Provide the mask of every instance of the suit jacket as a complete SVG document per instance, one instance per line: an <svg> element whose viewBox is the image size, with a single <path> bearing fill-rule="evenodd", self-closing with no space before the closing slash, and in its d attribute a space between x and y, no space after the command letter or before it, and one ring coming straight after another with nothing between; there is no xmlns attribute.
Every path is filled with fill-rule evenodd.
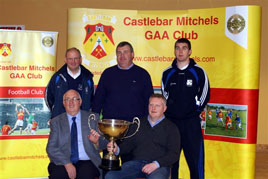
<svg viewBox="0 0 268 179"><path fill-rule="evenodd" d="M71 151L71 137L70 127L68 122L67 113L65 112L52 119L50 122L50 133L46 149L50 161L57 165L64 165L68 163L71 163L70 159ZM88 138L89 133L90 135L90 130L88 124L88 118L91 113L81 110L81 124L82 138L85 150L90 159L99 170L100 170L98 166L100 165L101 161L99 150L106 148L107 142L102 136L99 140L99 145L97 148ZM90 123L91 127L97 131L97 121L91 119ZM98 115L97 118L98 120Z"/></svg>

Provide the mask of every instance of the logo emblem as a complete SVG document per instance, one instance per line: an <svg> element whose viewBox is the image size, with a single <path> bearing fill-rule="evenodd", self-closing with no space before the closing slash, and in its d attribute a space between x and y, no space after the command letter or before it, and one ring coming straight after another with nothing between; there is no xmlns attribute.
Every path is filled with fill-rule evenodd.
<svg viewBox="0 0 268 179"><path fill-rule="evenodd" d="M53 44L54 43L53 38L49 36L45 36L42 40L42 44L46 47L51 47Z"/></svg>
<svg viewBox="0 0 268 179"><path fill-rule="evenodd" d="M192 79L188 79L186 83L187 86L190 87L191 87L193 82Z"/></svg>
<svg viewBox="0 0 268 179"><path fill-rule="evenodd" d="M87 53L97 58L98 59L100 59L106 56L112 52L113 52L114 48L114 43L112 35L114 28L111 26L104 25L100 23L93 25L86 25L85 28L86 32L86 36L84 42L83 41L83 46L86 52Z"/></svg>
<svg viewBox="0 0 268 179"><path fill-rule="evenodd" d="M82 84L79 84L78 86L78 90L81 91L83 90L83 88Z"/></svg>
<svg viewBox="0 0 268 179"><path fill-rule="evenodd" d="M0 54L5 57L10 56L11 52L11 44L5 43L0 43Z"/></svg>
<svg viewBox="0 0 268 179"><path fill-rule="evenodd" d="M236 14L232 15L228 20L227 23L227 27L230 33L234 34L238 34L238 33L242 32L245 27L245 20L242 16L238 14Z"/></svg>

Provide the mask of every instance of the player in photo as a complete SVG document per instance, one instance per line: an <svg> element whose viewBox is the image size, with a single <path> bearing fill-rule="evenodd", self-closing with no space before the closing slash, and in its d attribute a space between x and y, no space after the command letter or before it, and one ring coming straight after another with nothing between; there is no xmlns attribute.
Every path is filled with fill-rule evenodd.
<svg viewBox="0 0 268 179"><path fill-rule="evenodd" d="M237 112L235 120L236 130L238 129L243 130L240 116L238 114Z"/></svg>
<svg viewBox="0 0 268 179"><path fill-rule="evenodd" d="M212 118L212 112L209 108L208 113L208 118L211 122Z"/></svg>
<svg viewBox="0 0 268 179"><path fill-rule="evenodd" d="M36 134L36 130L38 129L38 124L34 119L32 123L31 133L32 135Z"/></svg>
<svg viewBox="0 0 268 179"><path fill-rule="evenodd" d="M225 123L225 130L229 129L227 128L232 129L232 120L228 114L226 114Z"/></svg>
<svg viewBox="0 0 268 179"><path fill-rule="evenodd" d="M204 129L205 129L206 125L206 120L205 115L206 115L205 111L202 111L200 115L201 121L201 128Z"/></svg>
<svg viewBox="0 0 268 179"><path fill-rule="evenodd" d="M232 109L229 109L228 111L227 109L227 113L231 120L232 118L233 120L232 116Z"/></svg>
<svg viewBox="0 0 268 179"><path fill-rule="evenodd" d="M224 116L222 110L220 109L217 116L217 121L216 126L217 124L217 127L220 122L224 128L223 117Z"/></svg>
<svg viewBox="0 0 268 179"><path fill-rule="evenodd" d="M6 120L5 125L3 125L1 129L2 135L8 135L9 134L9 130L11 130L10 124L9 126L8 124L8 120L7 122Z"/></svg>
<svg viewBox="0 0 268 179"><path fill-rule="evenodd" d="M17 120L14 127L11 131L10 134L12 134L17 127L19 127L20 133L21 134L22 134L23 120L24 122L25 108L20 104L16 104L15 109L15 111L17 115ZM18 107L20 106L20 108L18 111Z"/></svg>
<svg viewBox="0 0 268 179"><path fill-rule="evenodd" d="M28 118L26 118L27 124L26 129L25 127L24 131L26 134L30 134L32 128L32 124L34 119L35 114L34 113L30 113L27 109L28 108L24 108L26 113L28 114Z"/></svg>

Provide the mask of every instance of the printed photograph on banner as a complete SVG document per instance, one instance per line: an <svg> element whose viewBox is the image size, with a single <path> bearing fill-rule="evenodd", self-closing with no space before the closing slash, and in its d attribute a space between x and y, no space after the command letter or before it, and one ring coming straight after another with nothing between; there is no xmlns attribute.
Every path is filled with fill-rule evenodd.
<svg viewBox="0 0 268 179"><path fill-rule="evenodd" d="M48 121L50 117L50 113L47 107L43 98L0 98L0 117L1 135L41 135L48 134L49 130Z"/></svg>
<svg viewBox="0 0 268 179"><path fill-rule="evenodd" d="M219 136L232 137L246 139L247 129L247 105L239 105L221 104L217 104L209 103L206 108L202 111L200 115L201 121L201 126L204 131L205 136L206 135L214 135Z"/></svg>

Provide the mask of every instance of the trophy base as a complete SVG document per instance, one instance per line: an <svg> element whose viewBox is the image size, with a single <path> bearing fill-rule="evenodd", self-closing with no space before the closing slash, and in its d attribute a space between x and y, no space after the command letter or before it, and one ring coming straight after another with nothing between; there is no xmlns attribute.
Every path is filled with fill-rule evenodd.
<svg viewBox="0 0 268 179"><path fill-rule="evenodd" d="M120 165L120 161L118 160L114 160L102 159L102 162L100 166L99 167L104 170L119 170L121 169Z"/></svg>

